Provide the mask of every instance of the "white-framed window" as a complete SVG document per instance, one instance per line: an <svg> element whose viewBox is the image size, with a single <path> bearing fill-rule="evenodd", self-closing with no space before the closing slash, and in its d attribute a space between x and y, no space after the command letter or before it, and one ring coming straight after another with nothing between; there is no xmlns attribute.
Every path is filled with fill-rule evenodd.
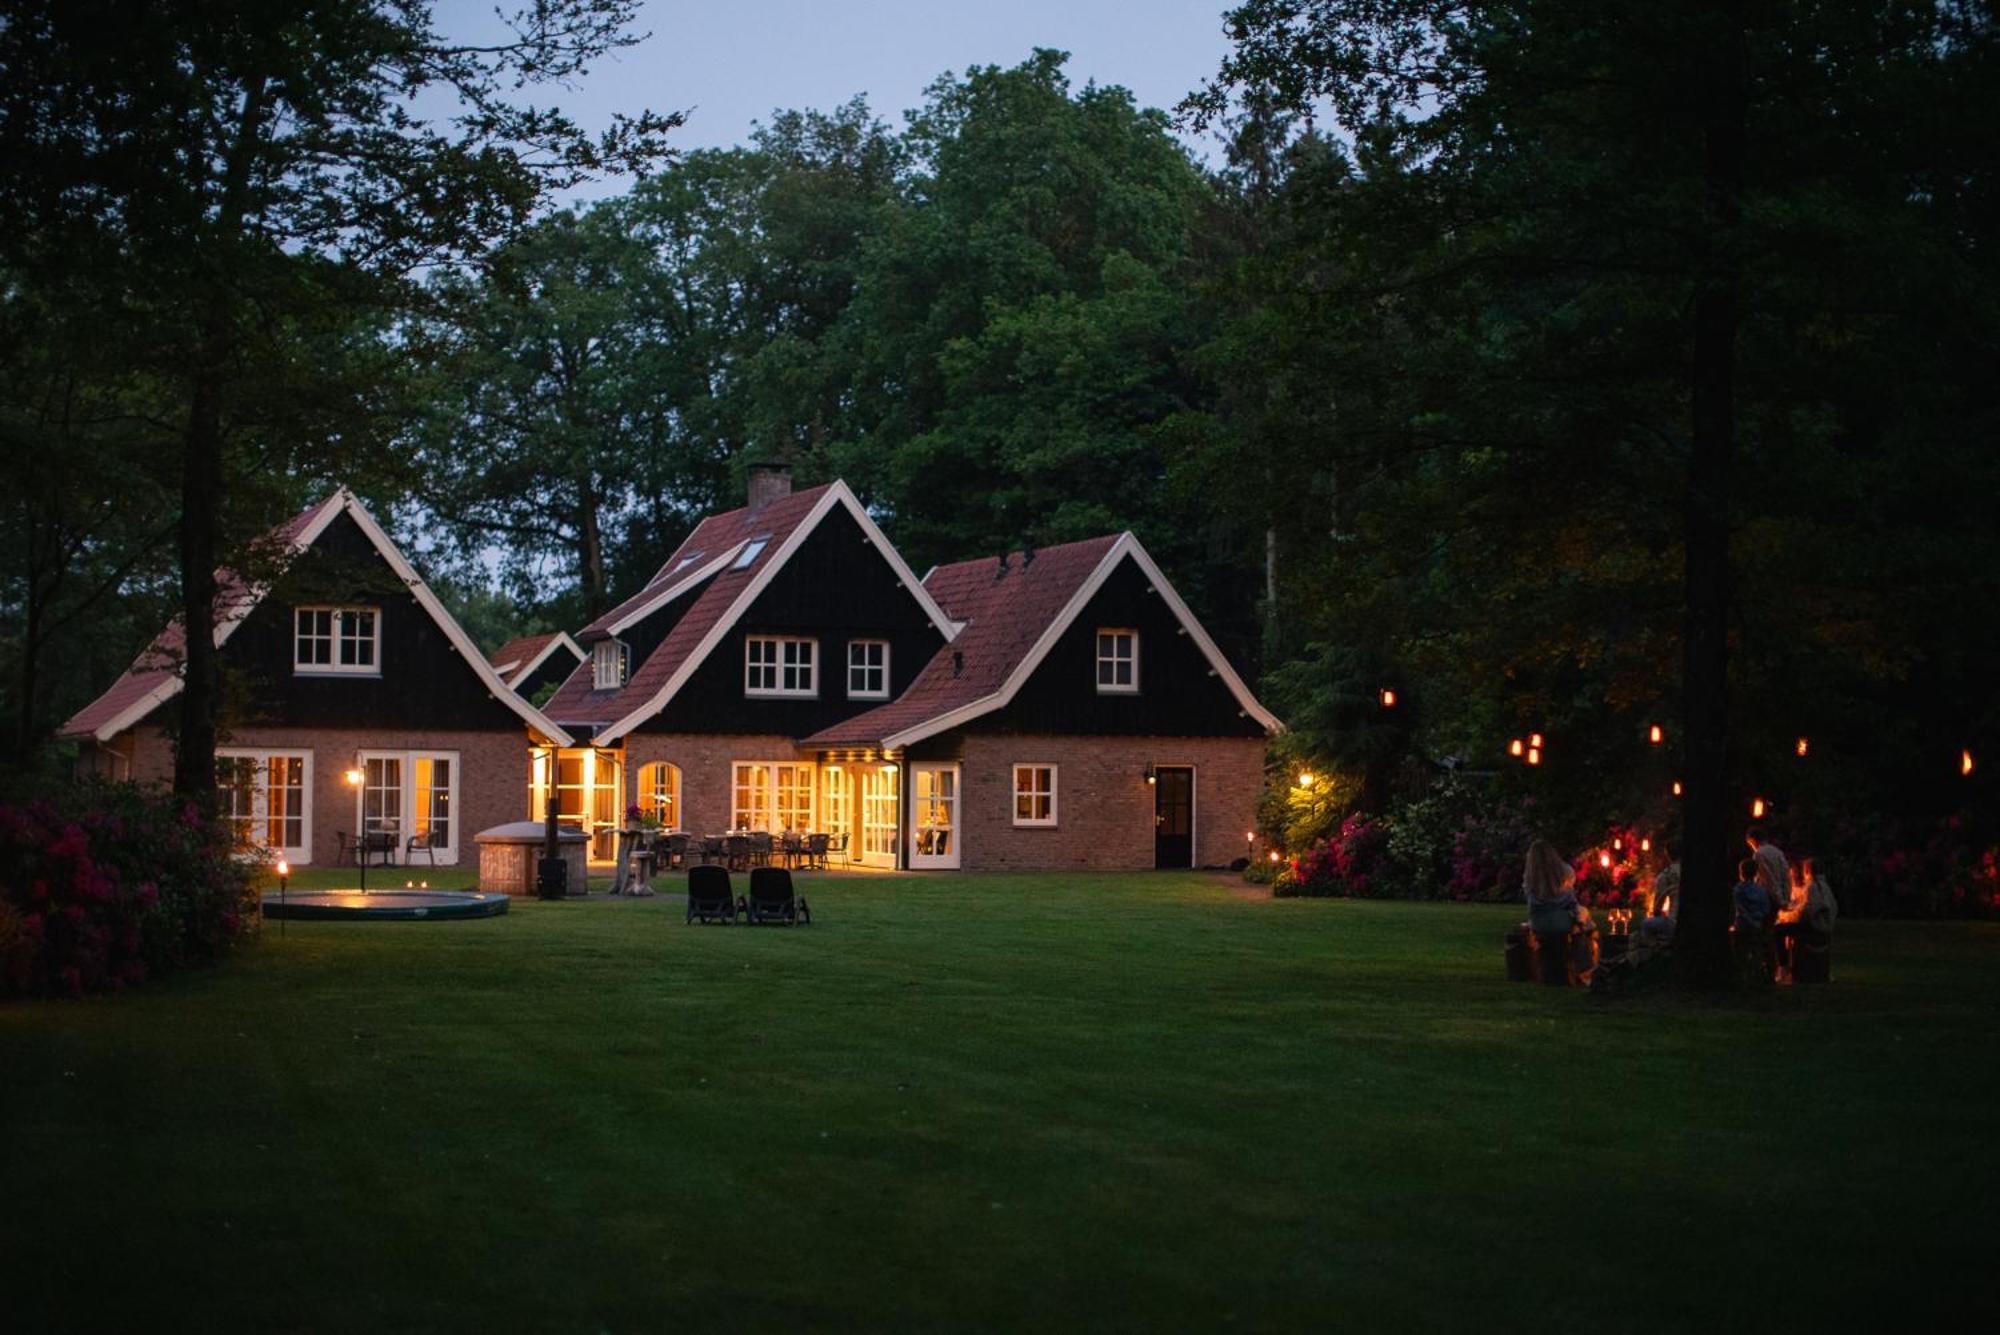
<svg viewBox="0 0 2000 1335"><path fill-rule="evenodd" d="M1013 825L1051 827L1057 825L1057 765L1038 763L1015 763L1013 767Z"/></svg>
<svg viewBox="0 0 2000 1335"><path fill-rule="evenodd" d="M768 545L769 535L754 538L747 542L731 565L730 569L738 571L748 569Z"/></svg>
<svg viewBox="0 0 2000 1335"><path fill-rule="evenodd" d="M655 818L664 829L679 829L681 772L677 766L662 761L645 765L639 771L637 804L644 815Z"/></svg>
<svg viewBox="0 0 2000 1335"><path fill-rule="evenodd" d="M817 640L809 637L747 636L745 643L745 695L752 696L811 697L816 695Z"/></svg>
<svg viewBox="0 0 2000 1335"><path fill-rule="evenodd" d="M295 608L294 665L297 674L380 674L380 609L363 607L303 606Z"/></svg>
<svg viewBox="0 0 2000 1335"><path fill-rule="evenodd" d="M865 767L861 774L862 840L862 860L869 865L891 867L895 866L900 830L900 771L894 763Z"/></svg>
<svg viewBox="0 0 2000 1335"><path fill-rule="evenodd" d="M1097 691L1101 693L1137 693L1139 689L1138 631L1127 628L1100 628L1096 634Z"/></svg>
<svg viewBox="0 0 2000 1335"><path fill-rule="evenodd" d="M629 659L628 646L614 639L607 639L594 644L592 652L593 689L600 690L616 689L625 685Z"/></svg>
<svg viewBox="0 0 2000 1335"><path fill-rule="evenodd" d="M887 699L889 694L889 643L882 640L850 640L847 647L848 663L847 696L851 699Z"/></svg>
<svg viewBox="0 0 2000 1335"><path fill-rule="evenodd" d="M389 844L396 862L421 859L421 863L452 864L458 860L456 808L460 762L457 752L362 751L359 756L363 778L357 797L356 828Z"/></svg>
<svg viewBox="0 0 2000 1335"><path fill-rule="evenodd" d="M810 763L778 762L736 762L732 769L732 829L775 832L807 832L814 828L816 767Z"/></svg>
<svg viewBox="0 0 2000 1335"><path fill-rule="evenodd" d="M238 847L267 849L303 866L311 861L311 792L312 752L222 748L217 751L217 780L223 818L230 824Z"/></svg>
<svg viewBox="0 0 2000 1335"><path fill-rule="evenodd" d="M961 865L960 845L956 837L958 828L959 768L956 764L913 764L910 768L912 780L912 814L913 836L910 857L911 867L955 868Z"/></svg>

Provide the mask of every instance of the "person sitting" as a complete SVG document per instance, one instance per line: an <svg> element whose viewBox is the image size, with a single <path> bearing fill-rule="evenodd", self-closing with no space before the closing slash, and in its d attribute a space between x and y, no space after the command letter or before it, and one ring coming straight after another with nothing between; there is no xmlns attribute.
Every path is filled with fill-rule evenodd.
<svg viewBox="0 0 2000 1335"><path fill-rule="evenodd" d="M1642 943L1659 946L1670 943L1676 929L1680 900L1681 864L1677 858L1668 863L1656 876L1645 915L1638 926Z"/></svg>
<svg viewBox="0 0 2000 1335"><path fill-rule="evenodd" d="M1529 845L1522 885L1529 912L1529 927L1539 943L1567 938L1572 953L1567 967L1573 977L1586 976L1595 963L1595 926L1587 909L1574 895L1574 871L1548 841L1538 838Z"/></svg>
<svg viewBox="0 0 2000 1335"><path fill-rule="evenodd" d="M1789 904L1776 915L1774 938L1782 978L1794 980L1802 951L1811 950L1824 954L1828 947L1838 908L1829 884L1816 874L1813 857L1805 856L1793 864L1791 875L1792 884Z"/></svg>
<svg viewBox="0 0 2000 1335"><path fill-rule="evenodd" d="M1791 878L1789 864L1783 851L1771 841L1762 826L1752 825L1745 834L1746 843L1751 850L1755 869L1754 878L1763 889L1768 907L1766 915L1774 914L1789 903L1791 896Z"/></svg>
<svg viewBox="0 0 2000 1335"><path fill-rule="evenodd" d="M1739 864L1739 882L1735 885L1732 896L1734 911L1733 929L1739 933L1761 932L1771 918L1771 900L1757 878L1757 865L1754 858L1745 858Z"/></svg>

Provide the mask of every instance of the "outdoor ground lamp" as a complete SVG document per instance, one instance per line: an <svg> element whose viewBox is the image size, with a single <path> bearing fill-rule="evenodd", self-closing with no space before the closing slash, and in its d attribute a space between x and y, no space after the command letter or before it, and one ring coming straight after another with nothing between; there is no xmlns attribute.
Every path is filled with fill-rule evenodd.
<svg viewBox="0 0 2000 1335"><path fill-rule="evenodd" d="M279 882L281 907L280 924L281 937L285 933L286 911L285 907L289 876L291 870L287 860L280 858L276 865L275 871Z"/></svg>
<svg viewBox="0 0 2000 1335"><path fill-rule="evenodd" d="M366 818L364 814L359 822L360 827L357 839L357 859L360 871L360 893L366 894L367 837ZM359 792L364 779L363 771L357 768L349 768L344 775L345 781Z"/></svg>

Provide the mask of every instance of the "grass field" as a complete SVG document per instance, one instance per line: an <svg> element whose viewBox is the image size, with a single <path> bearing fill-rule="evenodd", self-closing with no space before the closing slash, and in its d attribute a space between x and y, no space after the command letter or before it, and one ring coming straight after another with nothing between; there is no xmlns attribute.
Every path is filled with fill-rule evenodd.
<svg viewBox="0 0 2000 1335"><path fill-rule="evenodd" d="M2000 931L1979 925L1843 924L1832 985L1713 1005L1656 997L1616 1002L1500 981L1505 908L1258 899L1222 877L803 877L820 923L798 931L683 927L680 900L520 902L504 918L449 923L276 923L231 965L106 1000L0 1006L0 1329L459 1331L1461 1329L1846 1329L1875 1313L1892 1329L1991 1328Z"/></svg>

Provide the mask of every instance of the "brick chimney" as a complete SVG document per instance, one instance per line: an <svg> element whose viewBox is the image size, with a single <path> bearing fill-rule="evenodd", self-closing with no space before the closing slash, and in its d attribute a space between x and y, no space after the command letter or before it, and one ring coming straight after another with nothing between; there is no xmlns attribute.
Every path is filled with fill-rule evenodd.
<svg viewBox="0 0 2000 1335"><path fill-rule="evenodd" d="M789 495L792 489L790 467L782 464L752 464L747 471L747 508L753 512L759 511L774 501Z"/></svg>

